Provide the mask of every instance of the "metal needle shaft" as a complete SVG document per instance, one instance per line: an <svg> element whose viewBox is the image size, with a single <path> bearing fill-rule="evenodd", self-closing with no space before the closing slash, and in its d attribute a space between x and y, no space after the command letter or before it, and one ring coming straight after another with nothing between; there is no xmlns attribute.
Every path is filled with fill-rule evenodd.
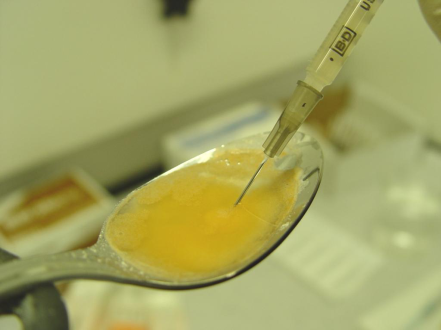
<svg viewBox="0 0 441 330"><path fill-rule="evenodd" d="M252 177L239 197L235 203L234 206L237 206L243 198L255 179L262 169L262 168L266 162L269 158L267 155L263 161L262 161L257 170Z"/></svg>

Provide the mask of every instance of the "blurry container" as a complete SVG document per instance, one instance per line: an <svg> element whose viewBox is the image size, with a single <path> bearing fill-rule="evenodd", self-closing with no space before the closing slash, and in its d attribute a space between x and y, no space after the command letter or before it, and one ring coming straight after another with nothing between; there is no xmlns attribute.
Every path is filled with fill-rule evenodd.
<svg viewBox="0 0 441 330"><path fill-rule="evenodd" d="M431 189L430 184L424 181L431 179L432 173L426 173L424 180L424 176L413 173L408 173L408 177L403 177L384 186L376 216L376 225L373 233L375 242L389 253L396 254L408 254L423 253L428 250L439 246L441 241L441 194Z"/></svg>
<svg viewBox="0 0 441 330"><path fill-rule="evenodd" d="M79 169L72 169L71 171L58 174L22 188L10 194L0 201L0 246L9 251L22 257L42 253L54 253L76 248L95 242L105 219L115 206L115 202L112 196L89 176Z"/></svg>
<svg viewBox="0 0 441 330"><path fill-rule="evenodd" d="M183 162L213 148L226 143L258 133L270 131L282 112L283 108L279 106L272 106L264 105L258 102L250 102L238 106L224 113L194 124L166 136L162 142L164 164L167 169L173 168Z"/></svg>
<svg viewBox="0 0 441 330"><path fill-rule="evenodd" d="M89 281L77 281L69 286L66 296L66 302L70 315L70 322L71 330L187 330L187 323L178 294L175 292L161 291L120 284Z"/></svg>

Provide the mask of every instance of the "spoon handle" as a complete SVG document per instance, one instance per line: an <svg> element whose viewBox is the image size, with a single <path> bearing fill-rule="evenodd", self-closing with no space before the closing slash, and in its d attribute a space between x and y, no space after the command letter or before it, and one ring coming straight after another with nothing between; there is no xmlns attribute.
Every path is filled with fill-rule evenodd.
<svg viewBox="0 0 441 330"><path fill-rule="evenodd" d="M121 272L109 262L103 262L99 255L93 248L89 248L51 255L43 255L22 259L16 259L0 265L0 302L15 295L21 294L38 285L44 283L77 278L111 280L121 275Z"/></svg>

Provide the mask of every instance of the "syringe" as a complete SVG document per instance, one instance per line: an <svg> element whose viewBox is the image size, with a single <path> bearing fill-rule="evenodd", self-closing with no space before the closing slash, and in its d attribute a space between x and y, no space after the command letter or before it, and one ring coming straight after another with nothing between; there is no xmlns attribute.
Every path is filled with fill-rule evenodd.
<svg viewBox="0 0 441 330"><path fill-rule="evenodd" d="M296 88L287 105L279 119L263 145L265 154L271 158L279 155L307 117L318 103L323 97L322 93L323 88L331 84L336 77L369 23L384 0L349 0L349 1L318 50L315 56L306 69L307 74L304 81L298 81ZM244 191L234 205L239 203L252 182L260 171L259 169L255 173Z"/></svg>

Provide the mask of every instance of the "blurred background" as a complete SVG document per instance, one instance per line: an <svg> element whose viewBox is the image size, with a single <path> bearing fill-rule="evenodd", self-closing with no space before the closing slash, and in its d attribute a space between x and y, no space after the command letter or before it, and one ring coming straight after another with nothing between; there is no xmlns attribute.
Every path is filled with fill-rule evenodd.
<svg viewBox="0 0 441 330"><path fill-rule="evenodd" d="M271 129L310 60L345 5L347 0L273 1L153 0L109 1L4 0L0 2L0 247L22 256L68 250L93 243L107 215L128 192L171 167L206 150L240 137ZM301 129L319 140L326 156L323 185L309 213L280 249L259 266L235 280L210 288L189 292L163 292L118 285L79 281L61 288L69 311L72 329L270 329L441 329L441 260L437 252L441 246L441 184L437 172L441 167L441 142L439 96L441 69L441 47L425 22L416 0L385 1L334 84L323 91L325 97ZM14 319L2 317L6 329L20 326Z"/></svg>

